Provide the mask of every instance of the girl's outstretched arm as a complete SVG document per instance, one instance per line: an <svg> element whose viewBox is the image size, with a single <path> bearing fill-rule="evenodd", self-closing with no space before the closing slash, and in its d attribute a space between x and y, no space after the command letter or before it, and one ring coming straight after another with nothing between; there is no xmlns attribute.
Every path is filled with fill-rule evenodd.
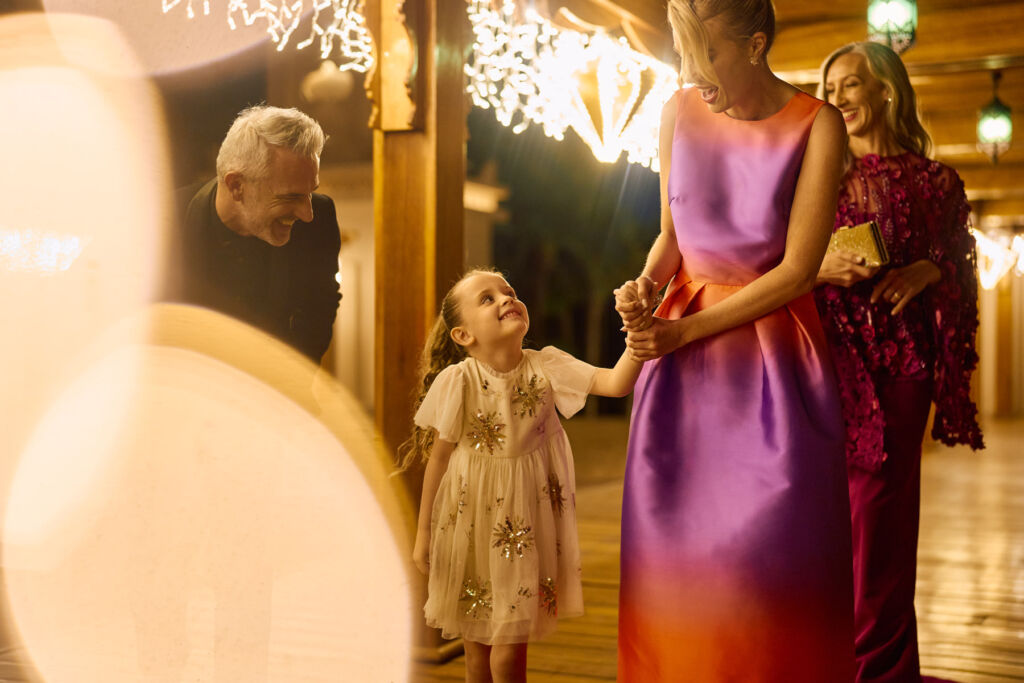
<svg viewBox="0 0 1024 683"><path fill-rule="evenodd" d="M590 391L591 394L608 397L624 397L632 391L642 367L642 362L632 359L628 350L621 355L619 360L613 368L598 368L594 376Z"/></svg>
<svg viewBox="0 0 1024 683"><path fill-rule="evenodd" d="M435 498L441 480L447 469L449 460L456 444L441 439L435 434L434 444L425 469L418 520L417 532L413 552L413 560L417 568L424 574L429 574L429 563L431 528L431 516Z"/></svg>

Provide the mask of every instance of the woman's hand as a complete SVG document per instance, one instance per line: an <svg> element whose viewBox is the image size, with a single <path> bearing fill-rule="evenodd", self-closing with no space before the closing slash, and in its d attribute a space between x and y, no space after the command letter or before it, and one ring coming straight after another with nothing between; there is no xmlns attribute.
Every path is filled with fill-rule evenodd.
<svg viewBox="0 0 1024 683"><path fill-rule="evenodd" d="M417 533L414 544L413 555L413 561L419 571L425 575L429 575L429 559L430 531L421 529Z"/></svg>
<svg viewBox="0 0 1024 683"><path fill-rule="evenodd" d="M657 317L652 317L650 326L642 330L630 330L627 335L626 345L632 358L638 361L645 361L655 359L673 351L685 345L685 319L675 320L669 320Z"/></svg>
<svg viewBox="0 0 1024 683"><path fill-rule="evenodd" d="M856 283L872 277L879 271L880 267L864 265L864 258L847 251L838 251L826 254L818 273L817 280L818 284L832 284L848 288Z"/></svg>
<svg viewBox="0 0 1024 683"><path fill-rule="evenodd" d="M658 288L656 283L646 276L641 276L635 280L628 281L619 288L614 290L616 300L615 307L623 320L623 330L642 330L650 326L653 317L652 304Z"/></svg>
<svg viewBox="0 0 1024 683"><path fill-rule="evenodd" d="M904 267L892 269L886 273L872 291L871 302L875 303L880 300L887 301L893 304L892 314L895 315L901 312L909 302L929 285L939 282L941 278L941 271L931 260L923 259Z"/></svg>

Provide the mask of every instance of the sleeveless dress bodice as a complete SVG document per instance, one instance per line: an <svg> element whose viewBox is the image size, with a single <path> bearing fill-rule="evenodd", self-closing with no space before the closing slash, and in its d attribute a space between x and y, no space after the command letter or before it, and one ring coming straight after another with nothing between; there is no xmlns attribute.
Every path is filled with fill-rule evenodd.
<svg viewBox="0 0 1024 683"><path fill-rule="evenodd" d="M686 346L646 364L635 390L623 505L619 642L619 681L741 681L745 683L840 683L853 680L852 584L849 509L837 386L813 298L809 293L756 320ZM760 121L743 121L710 112L692 89L680 92L667 191L682 263L656 314L673 320L719 303L782 261L796 185L812 125L823 102L799 92L775 115Z"/></svg>

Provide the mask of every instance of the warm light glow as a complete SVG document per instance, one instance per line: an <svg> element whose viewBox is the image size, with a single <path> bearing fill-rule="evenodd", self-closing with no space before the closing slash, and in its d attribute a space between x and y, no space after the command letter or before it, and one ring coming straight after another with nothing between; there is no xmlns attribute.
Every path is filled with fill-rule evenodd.
<svg viewBox="0 0 1024 683"><path fill-rule="evenodd" d="M874 3L869 9L868 20L871 27L901 27L906 25L912 18L913 14L907 3L900 1L886 1Z"/></svg>
<svg viewBox="0 0 1024 683"><path fill-rule="evenodd" d="M1000 241L976 229L972 229L972 233L976 240L977 246L979 281L983 289L990 290L995 288L999 282L1013 267L1020 254Z"/></svg>
<svg viewBox="0 0 1024 683"><path fill-rule="evenodd" d="M0 316L0 417L0 468L0 509L3 505L13 459L47 403L74 375L110 326L152 300L164 275L162 249L170 214L167 198L173 190L162 104L119 28L110 22L74 14L22 13L0 17L0 146L4 156L0 168L0 289L4 300Z"/></svg>
<svg viewBox="0 0 1024 683"><path fill-rule="evenodd" d="M978 125L978 137L981 142L986 143L1001 141L1007 141L1011 138L1012 132L1012 125L1009 117L999 116L982 118Z"/></svg>
<svg viewBox="0 0 1024 683"><path fill-rule="evenodd" d="M281 1L259 0L257 8L250 11L247 0L228 0L226 20L232 30L237 28L240 20L244 26L251 26L258 21L264 22L266 31L277 46L278 51L283 50L307 13L312 12L310 32L307 38L296 44L297 49L303 49L318 41L322 60L334 57L341 71L351 70L365 72L374 66L373 40L367 27L364 9L364 0L310 0L308 7L305 0ZM165 14L181 4L183 0L162 0L162 9ZM190 19L196 16L192 0L186 0L186 14ZM210 0L203 0L202 15L210 15Z"/></svg>
<svg viewBox="0 0 1024 683"><path fill-rule="evenodd" d="M51 274L62 271L66 271L79 256L88 240L79 237L42 232L31 229L15 230L0 228L0 267L10 271L31 272L41 274Z"/></svg>
<svg viewBox="0 0 1024 683"><path fill-rule="evenodd" d="M409 553L400 524L403 503L365 412L343 388L324 376L316 386L316 405L311 388L318 369L300 354L269 336L212 310L160 304L124 326L125 333L139 342L114 346L56 397L16 459L2 535L5 599L32 660L47 683L135 683L142 681L408 681L413 619L422 619L409 590Z"/></svg>
<svg viewBox="0 0 1024 683"><path fill-rule="evenodd" d="M407 681L413 620L423 619L410 594L410 543L402 523L412 506L387 478L387 461L364 409L328 377L313 385L318 368L285 344L223 315L193 307L153 304L164 278L165 248L178 238L168 201L173 191L162 102L116 24L92 17L54 12L0 16L0 188L0 289L5 299L0 315L0 541L6 662L31 661L31 679L53 683L138 683L142 681Z"/></svg>
<svg viewBox="0 0 1024 683"><path fill-rule="evenodd" d="M494 109L497 120L519 134L531 123L539 124L547 135L560 141L570 127L590 146L597 160L614 163L624 152L630 162L658 170L658 134L661 108L678 86L676 73L671 67L632 49L624 38L614 38L604 33L588 34L556 27L532 10L525 10L523 21L518 18L515 0L497 0L501 8L496 10L491 0L470 0L468 11L474 34L473 54L466 67L471 95L476 106Z"/></svg>
<svg viewBox="0 0 1024 683"><path fill-rule="evenodd" d="M1024 238L1020 235L1016 235L1011 244L1011 249L1016 256L1016 265L1014 271L1017 276L1024 276Z"/></svg>

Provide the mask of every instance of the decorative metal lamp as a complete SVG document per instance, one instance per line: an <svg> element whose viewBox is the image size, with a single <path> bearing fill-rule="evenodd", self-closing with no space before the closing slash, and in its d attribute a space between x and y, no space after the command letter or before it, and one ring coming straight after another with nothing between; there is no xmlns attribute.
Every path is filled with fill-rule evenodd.
<svg viewBox="0 0 1024 683"><path fill-rule="evenodd" d="M867 12L869 40L889 45L896 53L902 53L914 44L917 21L917 5L916 0L870 0Z"/></svg>
<svg viewBox="0 0 1024 683"><path fill-rule="evenodd" d="M977 129L978 149L989 156L993 163L997 163L999 155L1004 153L1009 149L1012 138L1012 126L1011 109L997 97L998 84L1001 77L1001 72L995 70L992 74L993 88L993 100L979 111Z"/></svg>

